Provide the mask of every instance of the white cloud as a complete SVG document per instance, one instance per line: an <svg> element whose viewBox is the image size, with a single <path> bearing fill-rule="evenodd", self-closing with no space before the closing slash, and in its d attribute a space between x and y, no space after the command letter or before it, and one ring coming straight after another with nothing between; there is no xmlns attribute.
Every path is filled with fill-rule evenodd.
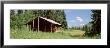
<svg viewBox="0 0 110 48"><path fill-rule="evenodd" d="M83 22L83 19L81 17L77 16L76 19L77 20L80 22Z"/></svg>

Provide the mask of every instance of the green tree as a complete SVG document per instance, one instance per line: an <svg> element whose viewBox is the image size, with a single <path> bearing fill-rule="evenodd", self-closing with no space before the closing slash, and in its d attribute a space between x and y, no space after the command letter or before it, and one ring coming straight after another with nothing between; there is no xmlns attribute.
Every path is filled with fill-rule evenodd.
<svg viewBox="0 0 110 48"><path fill-rule="evenodd" d="M67 24L64 11L65 10L11 10L10 13L11 19L10 17L11 21L11 26L10 24L11 28L16 28L14 27L20 28L25 24L30 21L38 17L39 16L45 17L53 20L60 23L61 25L62 23L62 28L66 28L65 29L67 28ZM17 12L15 15L15 11Z"/></svg>
<svg viewBox="0 0 110 48"><path fill-rule="evenodd" d="M86 28L88 28L86 32L86 35L90 36L93 37L91 36L96 36L97 34L100 35L101 31L101 10L91 10L92 14L91 17L92 21L87 25L90 25Z"/></svg>
<svg viewBox="0 0 110 48"><path fill-rule="evenodd" d="M101 10L91 10L92 12L91 19L93 20L90 22L92 25L91 34L94 35L102 33L101 32Z"/></svg>

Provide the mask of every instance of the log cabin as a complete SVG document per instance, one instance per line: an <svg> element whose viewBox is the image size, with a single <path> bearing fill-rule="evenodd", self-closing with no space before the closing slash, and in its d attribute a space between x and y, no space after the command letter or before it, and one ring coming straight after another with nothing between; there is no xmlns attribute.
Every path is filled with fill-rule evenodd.
<svg viewBox="0 0 110 48"><path fill-rule="evenodd" d="M61 24L50 19L49 19L42 17L38 17L36 18L31 21L30 21L26 24L31 30L36 31L36 29L39 33L39 31L46 32L59 32L60 30Z"/></svg>

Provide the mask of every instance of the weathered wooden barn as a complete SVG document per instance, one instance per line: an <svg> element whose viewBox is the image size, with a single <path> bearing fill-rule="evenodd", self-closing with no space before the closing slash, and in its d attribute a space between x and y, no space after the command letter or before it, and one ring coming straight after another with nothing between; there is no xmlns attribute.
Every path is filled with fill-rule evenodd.
<svg viewBox="0 0 110 48"><path fill-rule="evenodd" d="M30 21L26 24L30 29L35 31L38 30L36 31L49 32L58 32L60 30L61 24L54 21L53 20L42 17L38 17L34 19L35 20Z"/></svg>

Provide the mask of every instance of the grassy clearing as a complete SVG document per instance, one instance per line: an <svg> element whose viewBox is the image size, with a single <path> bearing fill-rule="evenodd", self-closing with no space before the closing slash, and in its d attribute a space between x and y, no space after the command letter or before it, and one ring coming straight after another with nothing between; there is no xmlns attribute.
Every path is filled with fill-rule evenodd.
<svg viewBox="0 0 110 48"><path fill-rule="evenodd" d="M10 35L11 34L10 38L13 39L90 39L90 37L85 37L82 35L86 32L79 30L64 30L60 32L53 32L55 33L47 32L43 32L39 31L41 32L34 31L30 31L26 29L18 30L17 29L15 30L11 29ZM96 38L95 36L94 38Z"/></svg>

